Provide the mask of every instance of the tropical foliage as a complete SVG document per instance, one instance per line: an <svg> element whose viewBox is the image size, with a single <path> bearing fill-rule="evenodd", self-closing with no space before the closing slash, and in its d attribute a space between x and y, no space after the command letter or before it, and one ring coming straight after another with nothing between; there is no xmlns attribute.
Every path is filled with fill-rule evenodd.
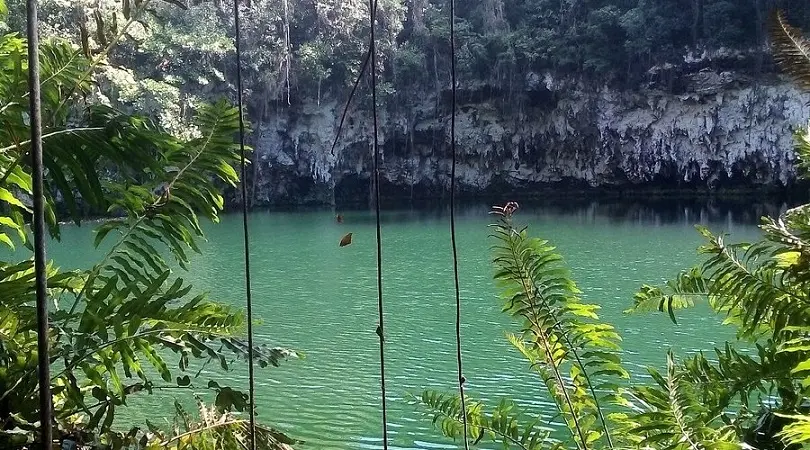
<svg viewBox="0 0 810 450"><path fill-rule="evenodd" d="M573 75L597 82L608 80L633 86L658 80L657 70L671 64L680 67L686 58L695 68L711 67L716 71L767 68L767 56L759 51L767 40L763 22L774 2L770 0L733 1L723 0L486 0L457 3L458 78L468 87L483 82L517 93L531 74ZM41 0L46 34L73 39L90 54L96 54L119 33L125 41L114 58L131 70L106 75L112 83L131 93L120 100L166 116L164 125L174 124L184 114L181 106L209 96L211 92L234 92L225 82L234 65L232 2L217 0L193 1ZM253 117L259 118L276 102L342 98L358 71L368 40L367 1L242 0L242 17L246 84ZM444 89L449 75L448 0L378 0L379 67L386 89L396 93L388 99L411 104L427 92ZM810 7L801 0L785 0L778 3L788 9L798 26L810 24ZM8 0L13 17L9 27L19 30L23 23L23 0ZM145 13L130 25L133 12L142 7ZM673 88L668 82L661 82L658 87Z"/></svg>
<svg viewBox="0 0 810 450"><path fill-rule="evenodd" d="M582 303L579 291L561 257L547 241L530 237L526 228L515 226L513 219L518 205L511 203L505 206L493 208L493 215L499 219L492 227L495 279L500 288L503 311L519 320L522 325L520 335L508 335L509 341L529 363L532 371L538 374L558 409L555 421L567 432L552 436L536 431L547 429L550 424L542 422L537 412L517 415L514 401L505 400L491 412L479 402L468 402L467 417L472 436L479 441L492 440L508 448L532 449L551 445L574 448L692 448L715 447L733 443L736 437L734 428L722 422L724 408L710 403L710 395L718 394L716 400L730 402L733 394L722 396L711 390L701 391L699 382L688 369L694 367L696 375L702 367L696 361L681 366L670 353L665 374L649 370L655 385L647 386L628 383L629 375L621 363L618 333L611 325L599 322L598 306ZM426 391L418 401L431 412L444 435L455 438L461 435L462 419L459 398Z"/></svg>
<svg viewBox="0 0 810 450"><path fill-rule="evenodd" d="M74 6L60 29L77 38L75 46L63 40L47 40L41 47L47 215L50 235L58 241L64 220L86 225L88 216L106 217L93 225L100 260L89 269L67 271L48 265L55 425L64 437L121 448L128 446L181 449L245 447L248 425L238 414L253 407L244 393L202 375L210 362L230 371L250 353L265 367L296 354L281 348L249 348L243 340L244 318L240 312L199 292L180 276L204 237L201 220L217 221L224 204L221 187L237 185L240 156L233 140L240 112L224 102L181 101L178 85L207 86L211 74L191 71L180 78L144 81L154 95L178 104L191 132L179 137L148 117L121 113L109 98L94 103L96 80L132 72L110 66L96 79L114 44L126 40L120 59L135 58L135 43L148 51L138 55L159 73L193 60L222 65L232 56L224 25L232 24L221 2L199 6L181 17L174 6L189 7L184 1L67 2L55 0L47 5L55 16ZM554 419L564 432L551 436L537 415L506 399L493 408L471 399L463 411L458 397L427 391L418 398L445 436L459 438L465 417L473 444L499 443L505 448L537 449L546 447L699 449L740 447L742 442L777 448L810 442L810 414L807 403L810 369L809 284L810 206L805 205L763 222L761 242L732 244L702 228L704 264L684 272L663 286L642 286L631 311L663 311L676 321L676 310L704 301L738 331L738 342L684 359L668 352L664 370L649 369L652 384L631 383L621 360L620 336L613 327L598 320L598 306L585 303L563 260L548 241L536 239L514 222L515 203L493 209L493 263L504 312L520 324L508 339L530 365L558 408ZM762 38L758 24L745 20L763 12L761 0L738 8L724 0L670 1L583 2L486 0L482 7L464 4L459 13L460 66L474 79L504 81L529 70L582 70L588 73L614 73L680 57L684 49L732 42L755 46ZM0 245L4 246L0 273L0 447L24 446L36 441L37 365L33 263L30 256L31 181L26 42L15 34L0 36ZM364 35L364 3L258 2L246 5L246 36L268 44L250 54L249 81L268 98L290 99L292 89L317 89L319 101L324 81L341 88L354 77ZM446 1L380 1L382 68L399 84L425 84L421 76L445 78L435 61L444 56ZM150 424L122 432L116 420L133 396L190 388L210 390L213 407L200 400L196 419L176 403L176 422L170 430ZM781 14L774 16L771 29L779 63L807 85L809 45ZM287 448L295 442L277 430L260 426L257 436L261 448ZM796 134L800 168L810 167L810 128ZM119 99L136 98L135 94L120 91ZM433 71L418 70L433 59Z"/></svg>
<svg viewBox="0 0 810 450"><path fill-rule="evenodd" d="M504 312L518 319L522 324L520 334L508 334L508 339L530 364L530 368L538 374L558 408L559 417L569 432L568 441L578 448L587 448L599 442L613 444L600 401L613 400L619 385L609 382L611 378L627 378L627 373L620 365L618 334L610 325L600 323L596 312L599 306L580 303L578 290L561 258L546 241L528 237L527 228L516 229L512 219L518 205L511 203L503 207L495 207L492 212L499 220L493 226L495 279L500 288ZM467 416L473 436L479 441L486 438L502 443L505 448L539 448L544 441L535 431L536 419L524 424L510 414L514 403L506 400L487 416L484 406L477 402L467 403ZM461 417L460 399L428 391L422 394L421 402L435 412L434 422L441 420L441 430L445 435L455 438L460 435Z"/></svg>
<svg viewBox="0 0 810 450"><path fill-rule="evenodd" d="M522 325L520 335L508 335L509 340L530 364L558 408L555 422L566 431L563 435L542 433L552 424L541 421L540 411L524 411L519 415L514 401L506 400L491 410L479 402L467 402L467 419L475 444L492 440L508 448L532 449L549 447L550 443L567 448L664 448L669 449L738 448L757 418L753 402L762 408L778 391L782 407L780 413L795 414L801 406L803 398L799 380L791 374L799 350L784 352L771 340L759 345L756 358L729 345L717 351L713 361L700 354L679 362L672 353L667 354L665 372L649 369L653 385L628 381L629 375L620 362L619 334L612 326L600 322L596 313L599 307L579 302L580 293L559 256L546 241L530 237L526 229L513 224L515 204L492 209L499 222L493 225L495 279L500 287L504 311L518 319ZM715 278L707 277L696 283L696 269L663 288L643 287L636 297L636 309L641 310L688 304L674 299L700 295L693 287L712 286ZM417 401L429 410L440 430L448 437L457 438L462 435L462 415L459 397L427 391ZM721 277L736 294L745 281L737 272L729 280L725 272ZM739 325L741 336L748 336L741 322L733 322Z"/></svg>
<svg viewBox="0 0 810 450"><path fill-rule="evenodd" d="M63 436L118 448L138 442L148 448L230 448L246 439L244 420L234 415L252 408L245 393L202 375L204 367L213 362L225 372L239 366L251 352L261 367L274 366L296 353L280 348L248 347L243 338L246 320L240 310L208 296L179 276L204 237L201 219L217 222L224 203L220 188L239 182L234 166L240 162L239 147L233 140L239 126L239 111L225 102L198 105L192 118L196 136L185 140L172 136L147 117L126 115L110 107L85 101L94 88L91 76L99 63L64 41L48 40L41 47L44 152L46 171L46 212L50 233L58 246L62 221L95 226L94 246L100 251L97 263L85 270L65 271L48 264L51 331L49 335L55 425ZM26 41L11 33L0 38L0 243L4 248L0 256L0 447L7 448L29 444L37 439L38 402L36 317L33 302L35 286L29 226L32 192L29 132ZM116 419L134 395L163 394L174 389L206 389L214 406L201 405L199 422L184 414L175 430L122 431ZM279 432L261 427L258 442L261 448L286 448L292 441ZM91 214L109 217L96 223L86 221Z"/></svg>
<svg viewBox="0 0 810 450"><path fill-rule="evenodd" d="M618 359L618 334L609 326L598 322L594 307L577 302L579 293L559 257L546 242L529 237L526 230L512 224L515 203L492 210L499 220L493 227L495 279L501 288L505 311L523 322L521 336L508 338L540 376L560 412L561 423L569 432L557 445L580 448L648 448L677 449L740 448L745 445L756 448L783 449L810 444L810 308L810 204L793 208L777 218L762 218L762 240L750 243L730 243L727 236L714 234L704 227L697 227L705 242L699 250L704 262L683 272L662 286L642 285L628 313L663 311L676 323L676 311L705 301L727 324L737 328L736 341L713 350L711 357L701 353L679 360L671 351L667 354L665 371L647 369L655 384L621 383L627 376ZM483 405L473 401L466 412L474 438L490 437L507 448L538 448L535 442L520 437L534 429L538 419L509 417L512 401L505 401L488 416ZM799 30L789 25L781 12L776 12L771 20L774 49L780 66L805 86L810 85L810 47ZM460 435L463 413L457 398L426 391L419 402L431 411L443 434L456 439ZM796 132L796 152L799 168L805 172L810 163L810 128ZM506 425L488 426L485 434L477 423L491 424L494 417L508 417ZM607 393L610 402L599 403Z"/></svg>
<svg viewBox="0 0 810 450"><path fill-rule="evenodd" d="M208 407L198 397L197 404L199 419L192 417L181 404L175 402L176 417L174 426L171 432L167 433L149 424L150 431L142 441L146 443L145 450L208 450L249 448L251 438L250 432L249 421L235 417L232 413L222 412L215 408ZM297 443L285 435L269 428L257 425L255 434L256 448L261 449L292 450L291 444Z"/></svg>

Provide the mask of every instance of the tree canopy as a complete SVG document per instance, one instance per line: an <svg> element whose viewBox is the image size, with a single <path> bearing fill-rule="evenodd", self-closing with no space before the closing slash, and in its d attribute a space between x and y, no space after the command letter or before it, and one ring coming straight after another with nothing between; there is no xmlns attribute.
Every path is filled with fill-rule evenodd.
<svg viewBox="0 0 810 450"><path fill-rule="evenodd" d="M461 84L487 83L511 89L525 84L527 73L551 74L634 86L653 77L651 69L668 63L717 69L770 70L765 44L767 17L775 5L783 8L797 27L810 26L810 6L799 0L751 0L736 2L728 0L486 0L457 3L457 36L459 77ZM234 67L232 3L218 0L165 1L90 1L42 0L45 34L71 38L90 55L102 53L106 43L122 32L122 43L110 57L130 70L107 71L106 80L119 88L120 100L147 111L151 109L181 116L183 106L215 93L235 90L231 83ZM252 114L258 117L274 105L315 98L343 96L356 77L368 45L368 3L363 0L252 0L243 2L244 67ZM383 98L445 88L449 79L448 0L378 0L378 46ZM23 0L8 0L11 15L6 28L21 30L24 17Z"/></svg>

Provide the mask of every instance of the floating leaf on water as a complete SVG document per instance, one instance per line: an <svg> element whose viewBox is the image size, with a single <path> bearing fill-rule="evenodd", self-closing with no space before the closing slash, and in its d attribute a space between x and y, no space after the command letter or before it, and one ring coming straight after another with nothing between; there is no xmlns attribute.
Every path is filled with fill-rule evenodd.
<svg viewBox="0 0 810 450"><path fill-rule="evenodd" d="M352 233L348 233L341 239L340 243L340 247L344 247L350 245L352 242Z"/></svg>

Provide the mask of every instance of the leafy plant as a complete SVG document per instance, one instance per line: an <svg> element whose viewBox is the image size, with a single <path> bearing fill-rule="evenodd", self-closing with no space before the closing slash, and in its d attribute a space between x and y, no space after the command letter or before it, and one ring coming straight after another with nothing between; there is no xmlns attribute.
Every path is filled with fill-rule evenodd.
<svg viewBox="0 0 810 450"><path fill-rule="evenodd" d="M633 386L626 393L627 405L634 409L632 413L616 413L613 417L619 424L618 431L626 442L642 448L686 449L692 450L714 448L739 448L737 430L729 423L721 422L711 404L705 402L695 381L689 378L688 373L676 363L674 356L670 351L667 356L667 368L665 376L653 369L647 369L657 386Z"/></svg>
<svg viewBox="0 0 810 450"><path fill-rule="evenodd" d="M786 445L810 442L810 434L806 433L808 384L810 369L810 337L808 254L810 239L810 205L803 205L787 211L779 218L764 218L761 227L763 239L752 243L728 243L725 236L715 236L703 227L698 229L707 241L699 250L706 258L702 264L682 274L662 288L644 286L636 296L635 310L656 308L667 311L675 322L674 311L704 299L715 312L725 317L725 322L738 328L738 340L744 343L755 341L756 352L753 356L736 350L729 344L716 351L716 361L710 362L701 355L685 362L686 376L700 385L705 404L716 414L738 407L742 416L753 415L747 409L753 396L761 396L757 417L761 419L774 415L781 418L780 426L768 432L766 439L783 438ZM807 55L807 42L800 31L789 24L781 11L776 11L772 17L770 29L775 57L780 66L804 87L810 86L810 59ZM796 152L799 170L805 175L810 159L810 129L796 131Z"/></svg>
<svg viewBox="0 0 810 450"><path fill-rule="evenodd" d="M707 241L700 249L704 262L661 287L644 286L636 296L634 310L658 309L667 311L675 322L675 310L691 306L697 301L704 301L716 312L724 317L724 322L737 328L738 341L749 347L753 344L756 351L753 355L737 350L728 342L724 349L716 349L715 361L710 362L700 355L684 363L685 377L698 385L704 405L715 415L725 415L725 421L729 422L728 412L740 407L737 416L750 416L749 403L755 396L759 396L759 419L772 412L784 419L785 430L781 435L789 445L807 441L810 437L801 433L807 412L808 380L810 373L810 317L808 313L810 278L806 261L810 232L810 205L803 205L788 211L779 218L764 218L761 227L764 237L755 243L728 243L725 236L715 236L704 228L698 228ZM810 156L810 148L799 134L796 151L802 165ZM775 440L778 429L769 436ZM737 429L741 436L746 429Z"/></svg>
<svg viewBox="0 0 810 450"><path fill-rule="evenodd" d="M508 400L504 400L490 412L485 411L485 407L481 402L466 400L466 412L469 435L473 440L473 444L489 440L501 443L504 448L517 448L525 450L538 450L549 443L549 432L536 420L525 421L523 416L515 403ZM433 423L441 430L444 435L453 439L457 439L463 436L463 420L460 397L456 395L448 395L426 390L420 398L416 398L414 402L432 411L431 415Z"/></svg>
<svg viewBox="0 0 810 450"><path fill-rule="evenodd" d="M80 429L121 445L126 441L114 431L116 413L127 406L128 396L176 388L208 388L216 394L215 414L201 405L202 425L184 429L185 436L170 436L174 448L218 448L244 438L242 421L230 413L250 409L244 393L201 377L203 367L214 361L225 371L252 352L261 367L274 366L297 353L285 349L261 347L249 348L243 340L244 318L241 312L198 292L170 267L174 264L186 270L190 252L200 252L199 241L204 238L200 218L217 222L224 202L219 188L239 182L234 166L241 159L233 137L238 129L239 111L223 102L198 107L193 121L201 136L185 141L169 135L147 118L125 115L109 107L85 104L78 100L92 87L82 76L93 66L79 51L59 41L44 42L41 50L47 202L48 220L52 236L58 239L61 212L78 224L84 223L88 212L109 217L96 224L94 246L105 249L102 259L87 270L64 272L51 265L48 274L52 330L50 335L55 424L62 430ZM7 260L0 260L0 418L0 444L5 446L34 441L37 420L36 325L33 303L34 281L33 263L25 250L20 250ZM0 38L0 228L0 241L13 250L19 243L29 247L28 222L32 194L28 142L25 41L11 34ZM284 448L291 441L279 433L265 430L263 441L270 448ZM220 436L198 442L219 442L218 447L197 446L191 436Z"/></svg>
<svg viewBox="0 0 810 450"><path fill-rule="evenodd" d="M191 416L179 403L175 402L176 417L174 426L171 433L164 432L150 424L150 431L143 439L145 450L222 450L238 448L249 448L250 438L249 421L238 418L227 412L221 412L214 408L207 407L199 398L197 402L199 420ZM256 450L291 450L293 445L297 442L274 430L261 426L257 426L255 436Z"/></svg>
<svg viewBox="0 0 810 450"><path fill-rule="evenodd" d="M547 241L529 237L527 228L516 228L512 219L518 205L511 203L503 207L494 207L492 213L499 219L492 227L494 240L493 253L494 277L500 289L504 312L521 322L520 334L508 334L508 339L530 364L530 369L538 374L558 408L558 414L569 433L569 442L582 449L601 445L614 447L605 405L619 400L619 383L629 377L620 360L619 336L612 326L599 322L596 305L581 303L579 296L580 292L559 255ZM422 403L451 421L457 421L461 414L454 402L446 400L434 393L425 392ZM480 405L475 403L467 416L473 430L480 421ZM508 447L517 441L506 438L514 436L515 430L504 434L495 433L493 437ZM457 434L445 419L441 424L444 435L455 438ZM532 426L523 431L533 437ZM493 414L500 415L500 408Z"/></svg>
<svg viewBox="0 0 810 450"><path fill-rule="evenodd" d="M509 340L531 364L531 368L538 373L556 402L574 441L584 448L603 438L611 446L610 432L600 402L616 392L617 386L609 377L628 378L628 374L621 366L618 351L620 338L612 326L598 322L598 306L581 303L579 297L580 292L553 246L546 241L529 237L525 228L517 230L512 221L515 204L492 210L499 220L492 228L496 244L493 248L493 263L496 269L495 279L500 288L504 312L523 322L520 335L509 335Z"/></svg>
<svg viewBox="0 0 810 450"><path fill-rule="evenodd" d="M810 44L803 35L802 31L792 26L788 21L783 11L776 9L770 19L769 28L774 54L774 58L781 68L789 74L804 88L810 88L810 58L807 57L810 50Z"/></svg>

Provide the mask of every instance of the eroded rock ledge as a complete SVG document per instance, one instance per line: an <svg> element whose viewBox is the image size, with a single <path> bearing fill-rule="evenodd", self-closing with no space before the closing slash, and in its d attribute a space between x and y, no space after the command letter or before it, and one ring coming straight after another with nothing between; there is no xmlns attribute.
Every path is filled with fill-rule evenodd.
<svg viewBox="0 0 810 450"><path fill-rule="evenodd" d="M671 189L786 188L795 182L792 130L805 125L810 117L810 98L786 81L775 77L750 78L730 72L717 72L705 69L679 77L680 92L665 91L655 85L632 91L593 86L534 73L527 74L524 85L509 92L487 85L461 86L457 120L458 176L460 193L474 195L515 189L534 190L545 188L635 188L659 186ZM372 134L367 112L355 110L333 155L330 151L343 105L334 99L319 104L309 100L265 115L258 125L254 140L258 158L253 172L253 200L256 205L318 203L369 200ZM380 110L383 191L387 196L414 197L440 196L448 190L450 167L448 93L425 94L409 105L388 104Z"/></svg>

